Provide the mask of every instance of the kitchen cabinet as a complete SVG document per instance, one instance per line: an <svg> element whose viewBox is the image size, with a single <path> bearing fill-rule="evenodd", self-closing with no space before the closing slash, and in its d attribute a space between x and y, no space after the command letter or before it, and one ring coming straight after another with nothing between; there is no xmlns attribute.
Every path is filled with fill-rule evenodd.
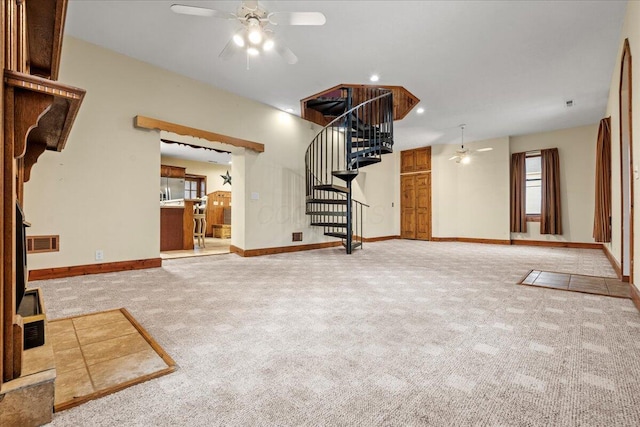
<svg viewBox="0 0 640 427"><path fill-rule="evenodd" d="M160 173L161 177L174 178L180 178L184 179L186 174L186 168L182 167L178 167L165 165L161 165L160 169Z"/></svg>

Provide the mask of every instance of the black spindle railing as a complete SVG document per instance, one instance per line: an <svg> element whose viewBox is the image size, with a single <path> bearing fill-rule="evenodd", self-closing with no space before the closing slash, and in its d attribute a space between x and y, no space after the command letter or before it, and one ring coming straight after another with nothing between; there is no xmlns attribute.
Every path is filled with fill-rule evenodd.
<svg viewBox="0 0 640 427"><path fill-rule="evenodd" d="M344 239L348 254L352 252L355 235L356 244L362 245L363 209L366 204L351 199L351 182L360 167L380 161L382 154L391 150L393 143L393 102L391 92L385 89L371 88L342 88L341 93L346 111L331 121L314 137L305 154L305 176L307 214L311 215L311 225L319 225L324 227L325 234Z"/></svg>

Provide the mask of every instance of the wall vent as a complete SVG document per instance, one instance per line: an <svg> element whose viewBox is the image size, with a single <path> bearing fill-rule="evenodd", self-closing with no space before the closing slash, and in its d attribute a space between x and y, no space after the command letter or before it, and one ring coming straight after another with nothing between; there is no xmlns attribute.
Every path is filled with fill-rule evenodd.
<svg viewBox="0 0 640 427"><path fill-rule="evenodd" d="M292 235L292 241L295 242L299 242L303 240L303 233L301 232L293 232Z"/></svg>
<svg viewBox="0 0 640 427"><path fill-rule="evenodd" d="M54 252L59 251L59 235L47 235L45 236L27 236L27 253L33 253Z"/></svg>

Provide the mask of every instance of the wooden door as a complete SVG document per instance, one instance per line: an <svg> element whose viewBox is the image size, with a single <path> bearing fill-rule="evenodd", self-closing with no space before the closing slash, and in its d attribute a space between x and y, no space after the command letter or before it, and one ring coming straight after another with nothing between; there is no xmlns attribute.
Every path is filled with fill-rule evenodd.
<svg viewBox="0 0 640 427"><path fill-rule="evenodd" d="M431 146L413 150L415 153L415 172L422 171L431 171Z"/></svg>
<svg viewBox="0 0 640 427"><path fill-rule="evenodd" d="M401 173L414 172L416 168L415 150L406 150L401 152Z"/></svg>
<svg viewBox="0 0 640 427"><path fill-rule="evenodd" d="M416 239L427 240L431 239L431 215L430 211L431 201L431 173L422 173L415 176L415 199Z"/></svg>
<svg viewBox="0 0 640 427"><path fill-rule="evenodd" d="M410 239L431 240L431 173L420 173L401 176L401 237Z"/></svg>
<svg viewBox="0 0 640 427"><path fill-rule="evenodd" d="M401 176L401 238L416 239L416 199L415 176L413 175Z"/></svg>
<svg viewBox="0 0 640 427"><path fill-rule="evenodd" d="M431 147L422 147L417 149L401 151L401 238L426 240L430 240L432 236L431 223Z"/></svg>

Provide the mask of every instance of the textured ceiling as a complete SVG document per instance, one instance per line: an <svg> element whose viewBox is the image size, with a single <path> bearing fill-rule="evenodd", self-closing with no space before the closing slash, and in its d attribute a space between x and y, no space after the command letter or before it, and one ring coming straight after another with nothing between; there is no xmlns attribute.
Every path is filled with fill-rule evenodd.
<svg viewBox="0 0 640 427"><path fill-rule="evenodd" d="M382 85L402 85L418 97L425 112L421 116L414 112L396 124L396 147L405 148L444 143L458 143L460 138L459 124L466 123L465 140L469 141L544 131L596 123L604 114L617 53L626 2L606 1L267 1L259 3L270 11L320 11L326 15L327 25L316 27L271 27L299 58L298 64L289 65L275 54L253 60L247 70L246 57L239 55L226 62L217 57L240 24L234 21L174 14L169 8L174 2L235 12L240 1L78 1L70 0L65 33L281 109L292 108L299 115L299 99L340 83L367 83L371 74L378 73ZM574 107L565 107L566 100L574 100Z"/></svg>

